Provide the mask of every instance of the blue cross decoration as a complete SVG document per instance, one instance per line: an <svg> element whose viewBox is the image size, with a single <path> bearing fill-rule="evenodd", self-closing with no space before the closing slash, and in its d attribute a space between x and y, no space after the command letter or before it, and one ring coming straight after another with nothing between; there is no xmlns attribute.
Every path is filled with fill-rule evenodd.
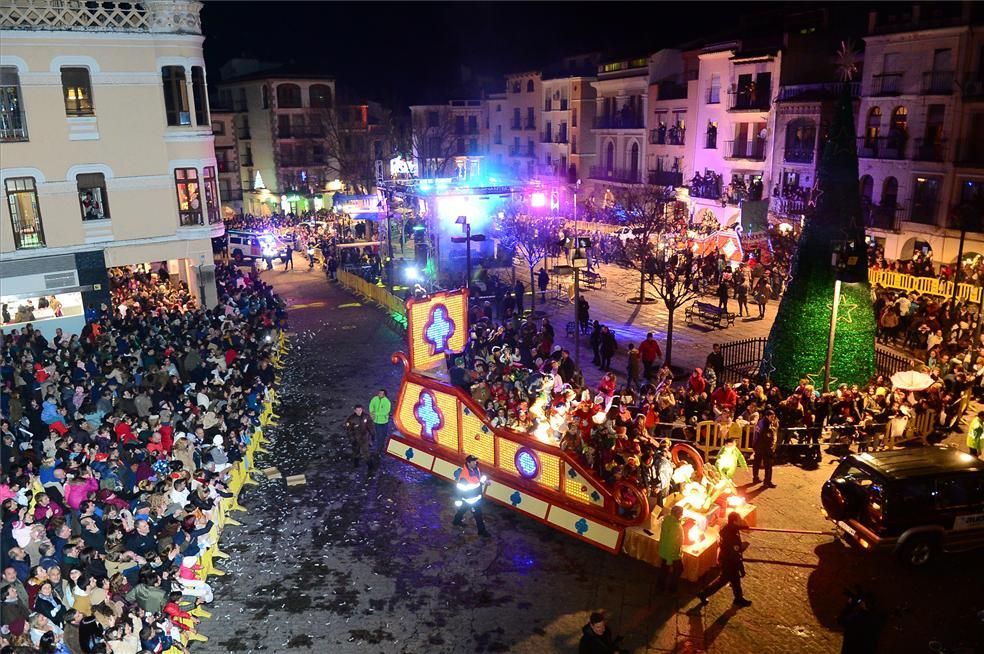
<svg viewBox="0 0 984 654"><path fill-rule="evenodd" d="M517 506L521 503L522 499L522 495L518 491L514 491L514 493L510 496L510 500L513 507Z"/></svg>
<svg viewBox="0 0 984 654"><path fill-rule="evenodd" d="M431 346L431 356L441 353L449 352L448 343L455 332L456 328L455 322L450 317L447 308L444 304L437 304L432 307L428 321L424 328L424 338Z"/></svg>
<svg viewBox="0 0 984 654"><path fill-rule="evenodd" d="M433 395L429 390L421 390L418 401L414 407L414 414L417 421L421 426L421 435L425 438L432 441L436 439L436 433L444 426L444 419Z"/></svg>
<svg viewBox="0 0 984 654"><path fill-rule="evenodd" d="M589 528L589 524L584 518L580 518L575 524L575 528L579 535L583 535L587 532Z"/></svg>
<svg viewBox="0 0 984 654"><path fill-rule="evenodd" d="M596 502L600 500L601 498L597 491L592 491L591 495L590 496L592 500Z"/></svg>
<svg viewBox="0 0 984 654"><path fill-rule="evenodd" d="M408 460L412 460L414 456L414 451L412 448L408 448L405 453L405 455Z"/></svg>

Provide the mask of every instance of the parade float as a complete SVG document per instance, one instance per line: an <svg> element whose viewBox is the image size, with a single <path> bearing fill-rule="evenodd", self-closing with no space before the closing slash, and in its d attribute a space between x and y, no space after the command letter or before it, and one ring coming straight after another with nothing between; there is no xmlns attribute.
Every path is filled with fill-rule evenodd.
<svg viewBox="0 0 984 654"><path fill-rule="evenodd" d="M393 415L396 430L385 445L388 455L454 483L460 474L466 456L476 456L490 482L484 494L489 499L576 538L616 554L622 552L658 566L658 538L662 518L676 502L684 506L684 578L694 581L715 565L719 528L731 510L738 511L749 525L755 525L755 508L742 499L730 479L721 478L713 466L705 466L701 454L686 442L671 443L667 451L673 462L673 492L658 506L652 506L644 490L631 480L604 481L579 453L560 447L566 420L573 420L580 400L567 390L538 385L526 431L493 425L492 420L470 393L450 383L447 361L467 349L469 335L467 291L461 290L408 300L406 308L408 351L394 353L392 362L403 366L403 376Z"/></svg>

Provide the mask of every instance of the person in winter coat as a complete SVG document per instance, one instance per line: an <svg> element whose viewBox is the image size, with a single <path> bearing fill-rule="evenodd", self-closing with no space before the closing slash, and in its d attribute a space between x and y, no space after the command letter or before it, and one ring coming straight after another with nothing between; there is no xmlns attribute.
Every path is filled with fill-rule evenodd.
<svg viewBox="0 0 984 654"><path fill-rule="evenodd" d="M658 569L657 588L661 590L667 590L671 593L675 593L683 570L682 551L684 533L682 524L683 508L680 504L675 504L668 515L664 517L661 525L659 543L659 554L662 566Z"/></svg>
<svg viewBox="0 0 984 654"><path fill-rule="evenodd" d="M611 629L607 626L604 614L599 612L595 612L590 615L589 622L582 629L582 636L579 643L578 654L621 654L626 651L620 648L621 637L615 638L612 633Z"/></svg>
<svg viewBox="0 0 984 654"><path fill-rule="evenodd" d="M611 360L617 349L617 343L614 335L607 326L602 326L601 329L599 350L600 358L600 366L603 371L610 371Z"/></svg>
<svg viewBox="0 0 984 654"><path fill-rule="evenodd" d="M344 426L352 448L353 467L358 467L362 460L368 460L374 431L373 423L361 404L354 405L353 413L346 419Z"/></svg>

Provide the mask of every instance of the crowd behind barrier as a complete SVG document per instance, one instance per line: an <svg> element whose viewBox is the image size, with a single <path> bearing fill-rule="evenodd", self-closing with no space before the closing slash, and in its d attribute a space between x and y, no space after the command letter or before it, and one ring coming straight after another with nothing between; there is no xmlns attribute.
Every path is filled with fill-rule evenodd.
<svg viewBox="0 0 984 654"><path fill-rule="evenodd" d="M245 510L237 500L243 485L256 483L250 476L264 440L263 429L275 421L277 370L287 349L285 305L258 276L221 263L216 268L218 303L208 310L198 306L184 283L171 284L164 270L113 269L111 276L112 306L103 305L79 335L58 333L51 342L30 326L5 334L2 349L2 479L0 485L2 508L2 631L0 645L4 651L85 654L181 653L193 642L207 640L197 626L213 596L208 577L225 574L216 563L227 556L218 547L224 527L238 525L231 512Z"/></svg>

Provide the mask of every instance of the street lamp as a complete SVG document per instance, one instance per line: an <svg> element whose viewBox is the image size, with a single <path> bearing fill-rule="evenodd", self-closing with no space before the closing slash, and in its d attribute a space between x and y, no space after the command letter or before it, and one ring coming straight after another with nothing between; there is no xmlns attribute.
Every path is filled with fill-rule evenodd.
<svg viewBox="0 0 984 654"><path fill-rule="evenodd" d="M573 186L573 209L574 231L574 256L570 258L573 269L573 279L575 295L575 356L574 360L575 366L579 366L580 342L581 324L579 318L579 305L580 301L579 282L579 271L581 266L587 263L586 259L577 257L580 252L578 234L577 203L577 194L582 181L578 178Z"/></svg>

